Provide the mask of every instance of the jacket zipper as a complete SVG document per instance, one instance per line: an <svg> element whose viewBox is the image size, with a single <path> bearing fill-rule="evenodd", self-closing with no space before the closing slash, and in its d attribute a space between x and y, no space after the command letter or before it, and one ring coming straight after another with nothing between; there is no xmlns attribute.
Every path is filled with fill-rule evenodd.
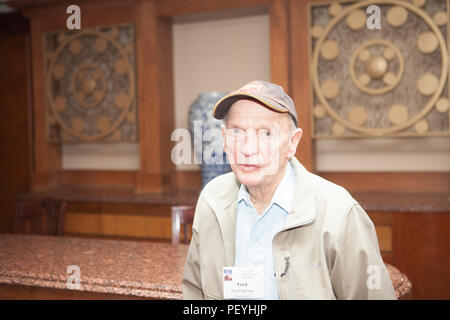
<svg viewBox="0 0 450 320"><path fill-rule="evenodd" d="M292 280L291 275L290 277L291 272L288 273L289 268L291 263L289 254L284 259L285 263L285 267L284 271L280 274L280 278L286 276L287 274L287 280L289 283L290 299L294 299L294 292ZM298 224L290 226L287 228L282 229L277 232L274 236L272 240L272 247L274 241L278 235L282 232L301 226L310 222L314 220L312 219L310 220L304 221Z"/></svg>
<svg viewBox="0 0 450 320"><path fill-rule="evenodd" d="M289 268L290 264L290 258L291 257L287 256L284 258L285 262L285 268L283 272L280 276L280 277L284 277L286 274Z"/></svg>
<svg viewBox="0 0 450 320"><path fill-rule="evenodd" d="M290 256L286 256L284 259L285 263L285 268L283 272L283 273L280 274L280 278L286 277L287 276L286 280L288 281L290 294L290 299L294 299L294 292L292 279L291 274L293 273L289 271L290 263L291 265Z"/></svg>

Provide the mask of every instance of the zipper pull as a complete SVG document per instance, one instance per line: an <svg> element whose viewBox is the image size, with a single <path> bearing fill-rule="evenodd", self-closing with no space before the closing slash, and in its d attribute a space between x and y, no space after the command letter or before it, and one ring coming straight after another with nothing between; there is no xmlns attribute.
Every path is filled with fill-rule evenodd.
<svg viewBox="0 0 450 320"><path fill-rule="evenodd" d="M280 277L284 277L286 275L290 265L290 257L288 256L284 258L285 262L285 268L283 272L280 276Z"/></svg>

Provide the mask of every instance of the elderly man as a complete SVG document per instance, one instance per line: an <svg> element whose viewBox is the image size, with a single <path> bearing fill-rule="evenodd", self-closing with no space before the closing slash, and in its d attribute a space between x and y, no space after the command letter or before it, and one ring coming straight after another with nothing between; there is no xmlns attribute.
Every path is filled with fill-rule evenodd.
<svg viewBox="0 0 450 320"><path fill-rule="evenodd" d="M213 117L224 120L223 128L224 148L233 172L215 178L203 188L198 200L183 280L183 298L188 299L390 299L397 299L389 276L381 257L373 224L365 212L346 190L307 171L294 156L302 135L293 101L278 85L262 81L253 81L218 101L213 110Z"/></svg>

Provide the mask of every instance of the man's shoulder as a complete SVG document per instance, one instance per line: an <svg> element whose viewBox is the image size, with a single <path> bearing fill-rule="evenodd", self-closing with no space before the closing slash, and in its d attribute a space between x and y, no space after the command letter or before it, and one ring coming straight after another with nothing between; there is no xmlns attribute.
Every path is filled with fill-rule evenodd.
<svg viewBox="0 0 450 320"><path fill-rule="evenodd" d="M207 183L203 189L204 192L214 192L224 188L223 187L228 185L231 187L236 185L236 178L233 172L232 171L218 176L214 178Z"/></svg>
<svg viewBox="0 0 450 320"><path fill-rule="evenodd" d="M346 217L355 205L359 204L345 188L313 173L308 173L310 179L312 191L315 199L317 217L322 221L324 227L328 229L329 228L336 230Z"/></svg>
<svg viewBox="0 0 450 320"><path fill-rule="evenodd" d="M207 183L204 187L201 193L202 197L209 202L219 202L217 203L223 202L225 203L230 201L236 197L240 186L240 184L235 176L233 172L230 172L216 177Z"/></svg>
<svg viewBox="0 0 450 320"><path fill-rule="evenodd" d="M313 189L316 196L320 199L330 201L348 202L352 203L356 203L356 201L347 190L343 187L316 174L309 172L309 175L312 183L311 185Z"/></svg>
<svg viewBox="0 0 450 320"><path fill-rule="evenodd" d="M309 171L295 158L291 162L295 170L297 180L296 184L300 189L301 193L304 193L314 197L318 202L334 202L350 204L357 203L345 188Z"/></svg>

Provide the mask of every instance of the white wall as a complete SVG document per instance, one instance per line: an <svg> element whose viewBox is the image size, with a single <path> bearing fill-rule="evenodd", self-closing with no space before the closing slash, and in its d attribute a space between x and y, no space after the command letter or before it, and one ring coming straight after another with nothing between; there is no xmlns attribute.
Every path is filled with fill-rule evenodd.
<svg viewBox="0 0 450 320"><path fill-rule="evenodd" d="M62 152L62 168L68 170L138 170L140 166L139 159L139 145L136 143L111 143L109 144L83 144L63 145Z"/></svg>
<svg viewBox="0 0 450 320"><path fill-rule="evenodd" d="M240 15L233 17L226 15L212 21L208 15L196 16L191 19L184 17L173 24L174 76L175 108L175 128L188 128L188 109L199 93L211 91L228 92L237 89L251 80L265 80L270 81L270 44L269 15L260 13L256 15ZM177 165L177 170L194 170L199 169L199 165Z"/></svg>
<svg viewBox="0 0 450 320"><path fill-rule="evenodd" d="M318 171L450 171L450 137L433 137L431 138L406 138L364 139L318 140L316 146L317 158L316 167Z"/></svg>

